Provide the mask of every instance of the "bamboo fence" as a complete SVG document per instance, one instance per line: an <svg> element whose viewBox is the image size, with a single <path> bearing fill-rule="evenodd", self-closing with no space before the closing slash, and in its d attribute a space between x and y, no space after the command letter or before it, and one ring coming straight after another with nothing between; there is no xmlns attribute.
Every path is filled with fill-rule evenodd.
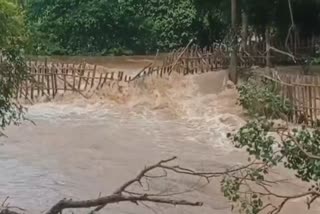
<svg viewBox="0 0 320 214"><path fill-rule="evenodd" d="M280 95L284 98L283 100L289 101L293 108L293 114L287 116L287 121L299 124L303 124L315 127L320 127L320 76L303 75L281 74L276 75L269 76L267 75L263 75L263 78L274 81L280 89Z"/></svg>

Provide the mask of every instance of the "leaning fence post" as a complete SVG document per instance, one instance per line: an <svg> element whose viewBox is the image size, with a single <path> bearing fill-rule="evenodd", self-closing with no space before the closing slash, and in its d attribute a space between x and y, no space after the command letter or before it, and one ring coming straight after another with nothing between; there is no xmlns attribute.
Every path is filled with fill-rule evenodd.
<svg viewBox="0 0 320 214"><path fill-rule="evenodd" d="M47 84L47 92L49 96L50 94L50 75L49 77L50 73L47 65L47 58L45 58L45 67L44 65L45 69L45 73Z"/></svg>
<svg viewBox="0 0 320 214"><path fill-rule="evenodd" d="M92 88L94 84L96 72L96 65L94 65L93 74L92 76L91 87Z"/></svg>
<svg viewBox="0 0 320 214"><path fill-rule="evenodd" d="M50 72L51 76L50 74L51 78L52 90L53 99L55 96L55 85L54 78L55 80L54 75L54 68L55 70L54 64L51 64Z"/></svg>

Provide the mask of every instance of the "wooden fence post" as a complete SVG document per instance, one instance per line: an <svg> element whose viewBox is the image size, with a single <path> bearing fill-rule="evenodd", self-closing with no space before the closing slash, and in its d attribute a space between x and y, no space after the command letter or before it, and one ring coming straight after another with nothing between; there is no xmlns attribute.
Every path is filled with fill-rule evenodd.
<svg viewBox="0 0 320 214"><path fill-rule="evenodd" d="M73 81L72 86L72 90L75 91L76 87L75 89L76 79L75 68L75 64L73 64L72 69L72 73Z"/></svg>
<svg viewBox="0 0 320 214"><path fill-rule="evenodd" d="M93 73L92 78L91 85L91 87L92 89L95 81L96 69L96 65L94 65Z"/></svg>
<svg viewBox="0 0 320 214"><path fill-rule="evenodd" d="M82 79L84 73L84 69L85 68L81 69L81 65L80 63L78 75L79 75L78 89L80 92ZM86 66L84 63L84 68Z"/></svg>
<svg viewBox="0 0 320 214"><path fill-rule="evenodd" d="M52 85L52 93L53 99L55 96L55 87L54 74L55 70L54 72L55 68L53 63L50 68L51 83Z"/></svg>
<svg viewBox="0 0 320 214"><path fill-rule="evenodd" d="M106 71L105 76L102 83L100 88L102 88L106 82L108 78L108 71L107 73Z"/></svg>
<svg viewBox="0 0 320 214"><path fill-rule="evenodd" d="M49 77L50 73L47 65L47 58L45 58L45 63L44 67L45 69L45 73L47 85L46 84L47 90L48 95L50 95L50 75Z"/></svg>
<svg viewBox="0 0 320 214"><path fill-rule="evenodd" d="M97 90L99 88L102 80L103 73L100 73L100 76L99 81L96 88Z"/></svg>
<svg viewBox="0 0 320 214"><path fill-rule="evenodd" d="M87 90L88 83L90 78L90 73L91 73L89 70L87 76L84 90Z"/></svg>

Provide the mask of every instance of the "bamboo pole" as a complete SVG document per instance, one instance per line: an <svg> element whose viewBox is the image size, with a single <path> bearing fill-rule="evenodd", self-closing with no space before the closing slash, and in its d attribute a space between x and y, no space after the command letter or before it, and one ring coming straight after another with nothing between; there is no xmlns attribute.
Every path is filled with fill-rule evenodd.
<svg viewBox="0 0 320 214"><path fill-rule="evenodd" d="M87 90L88 83L90 78L90 73L92 73L88 71L88 72L87 76L84 90Z"/></svg>
<svg viewBox="0 0 320 214"><path fill-rule="evenodd" d="M75 64L73 64L72 69L72 74L73 78L72 87L73 91L75 91L77 89L75 88L76 82L75 67Z"/></svg>
<svg viewBox="0 0 320 214"><path fill-rule="evenodd" d="M62 76L64 87L64 91L67 91L67 82L66 78L67 74L67 68L64 68L64 64L62 64Z"/></svg>
<svg viewBox="0 0 320 214"><path fill-rule="evenodd" d="M55 96L55 89L54 74L54 69L53 65L51 65L50 72L52 89L52 93L53 99Z"/></svg>
<svg viewBox="0 0 320 214"><path fill-rule="evenodd" d="M46 86L48 95L50 96L50 79L49 75L46 75L47 86L46 84ZM48 71L47 61L47 57L45 60L45 74L50 74L49 69Z"/></svg>
<svg viewBox="0 0 320 214"><path fill-rule="evenodd" d="M318 84L319 86L318 76L313 78L315 78L315 85L317 85L313 87L314 91L313 89L314 98L313 96L314 103L315 113L314 111L315 116L315 120L317 127L318 125L318 117L317 102L317 98L319 94L316 92L318 92L317 88L319 88Z"/></svg>
<svg viewBox="0 0 320 214"><path fill-rule="evenodd" d="M78 72L79 78L78 85L78 89L80 92L82 79L83 75L83 72L81 71L83 71L80 66L82 65L80 63L79 70L79 74ZM84 65L85 67L85 64Z"/></svg>
<svg viewBox="0 0 320 214"><path fill-rule="evenodd" d="M60 68L56 68L55 70L56 72L54 74L55 90L55 94L59 93L58 92L58 80L57 79L58 73L60 70Z"/></svg>
<svg viewBox="0 0 320 214"><path fill-rule="evenodd" d="M99 81L97 85L96 89L100 88L101 80L102 82L102 77L103 73L100 73L100 76Z"/></svg>
<svg viewBox="0 0 320 214"><path fill-rule="evenodd" d="M108 73L109 72L105 73L105 77L104 77L100 88L104 88L103 87L106 82L108 78Z"/></svg>
<svg viewBox="0 0 320 214"><path fill-rule="evenodd" d="M39 68L39 69L41 76L41 96L44 96L45 92L44 90L45 86L45 76L43 75L44 73L42 68Z"/></svg>
<svg viewBox="0 0 320 214"><path fill-rule="evenodd" d="M91 88L93 88L95 78L96 72L96 67L98 66L94 65L93 73L92 78L91 84Z"/></svg>

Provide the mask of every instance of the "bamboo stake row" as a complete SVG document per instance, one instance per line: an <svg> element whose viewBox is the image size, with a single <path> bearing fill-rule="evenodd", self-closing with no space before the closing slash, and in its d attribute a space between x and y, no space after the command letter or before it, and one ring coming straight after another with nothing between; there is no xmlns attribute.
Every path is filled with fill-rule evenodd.
<svg viewBox="0 0 320 214"><path fill-rule="evenodd" d="M320 126L320 76L301 75L279 74L278 79L272 78L267 78L276 82L280 89L281 96L290 103L293 107L293 115L288 115L288 121L295 123L309 125L309 126L318 127Z"/></svg>

